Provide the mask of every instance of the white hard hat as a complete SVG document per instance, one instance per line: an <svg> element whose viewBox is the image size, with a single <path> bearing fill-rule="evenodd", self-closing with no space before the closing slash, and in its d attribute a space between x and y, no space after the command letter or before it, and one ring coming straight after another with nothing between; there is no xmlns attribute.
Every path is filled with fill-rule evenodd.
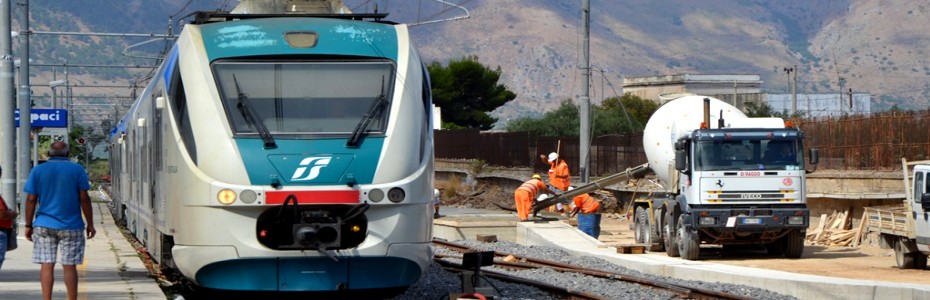
<svg viewBox="0 0 930 300"><path fill-rule="evenodd" d="M438 189L434 189L434 197L438 197L440 195L440 191Z"/></svg>
<svg viewBox="0 0 930 300"><path fill-rule="evenodd" d="M537 201L542 201L547 199L550 197L546 194L542 194L537 197Z"/></svg>
<svg viewBox="0 0 930 300"><path fill-rule="evenodd" d="M557 153L553 152L548 155L548 161L551 162L555 160L559 157Z"/></svg>
<svg viewBox="0 0 930 300"><path fill-rule="evenodd" d="M568 191L570 191L576 188L574 186L570 186L568 189Z"/></svg>

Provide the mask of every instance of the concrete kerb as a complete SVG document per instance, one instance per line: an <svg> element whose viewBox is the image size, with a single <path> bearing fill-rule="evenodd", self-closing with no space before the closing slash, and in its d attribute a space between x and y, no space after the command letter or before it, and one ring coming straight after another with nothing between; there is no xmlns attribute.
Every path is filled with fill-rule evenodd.
<svg viewBox="0 0 930 300"><path fill-rule="evenodd" d="M98 227L98 235L104 234L110 244L109 247L110 254L115 256L115 259L118 265L120 278L124 281L128 288L133 299L167 299L156 280L152 278L151 273L142 261L137 250L131 245L123 235L113 218L110 211L105 203L95 203L96 207L99 211L99 215L101 219L97 221Z"/></svg>
<svg viewBox="0 0 930 300"><path fill-rule="evenodd" d="M662 256L646 254L616 254L616 247L609 247L566 224L560 222L538 223L517 223L518 243L524 245L535 245L557 247L577 256L594 256L631 269L650 274L688 280L742 284L765 289L805 299L930 299L930 286L889 282L847 279L725 265L702 261L689 261ZM559 237L557 242L547 237Z"/></svg>

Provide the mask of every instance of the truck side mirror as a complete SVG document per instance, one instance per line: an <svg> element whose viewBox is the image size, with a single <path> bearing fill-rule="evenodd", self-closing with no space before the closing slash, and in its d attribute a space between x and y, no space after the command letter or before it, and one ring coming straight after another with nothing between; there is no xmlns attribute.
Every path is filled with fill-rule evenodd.
<svg viewBox="0 0 930 300"><path fill-rule="evenodd" d="M815 148L812 148L810 149L809 150L810 164L814 164L814 165L818 164L819 160L819 150Z"/></svg>
<svg viewBox="0 0 930 300"><path fill-rule="evenodd" d="M675 153L675 169L681 172L686 172L688 166L687 165L687 160L686 151L684 150L676 150Z"/></svg>
<svg viewBox="0 0 930 300"><path fill-rule="evenodd" d="M930 193L923 193L920 198L920 201L922 209L926 212L926 211L930 210Z"/></svg>

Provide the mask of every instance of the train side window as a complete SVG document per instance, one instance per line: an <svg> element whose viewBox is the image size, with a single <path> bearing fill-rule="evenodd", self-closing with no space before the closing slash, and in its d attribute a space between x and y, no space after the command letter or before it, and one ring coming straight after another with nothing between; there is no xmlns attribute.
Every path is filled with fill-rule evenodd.
<svg viewBox="0 0 930 300"><path fill-rule="evenodd" d="M913 200L915 203L919 203L922 194L922 190L924 190L925 181L924 178L924 172L919 171L915 173L913 197L912 196Z"/></svg>
<svg viewBox="0 0 930 300"><path fill-rule="evenodd" d="M169 101L169 105L175 117L175 121L187 151L189 155L195 164L197 163L196 149L194 145L192 129L190 125L190 118L187 109L187 101L181 73L180 72L179 64L176 64L172 74L170 87L168 91Z"/></svg>

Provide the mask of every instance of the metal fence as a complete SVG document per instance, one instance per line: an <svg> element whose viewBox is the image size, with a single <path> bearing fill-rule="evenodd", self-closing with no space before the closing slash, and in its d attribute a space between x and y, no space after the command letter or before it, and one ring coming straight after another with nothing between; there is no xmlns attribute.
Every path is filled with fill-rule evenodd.
<svg viewBox="0 0 930 300"><path fill-rule="evenodd" d="M818 168L825 169L852 170L901 170L901 157L911 160L930 160L930 109L922 111L890 112L873 114L868 116L844 116L797 120L799 126L805 134L805 148L819 148L821 160Z"/></svg>
<svg viewBox="0 0 930 300"><path fill-rule="evenodd" d="M805 149L818 148L820 152L819 169L850 170L876 170L880 171L901 170L901 157L911 160L930 160L930 110L918 111L879 113L866 116L861 115L793 120L805 134ZM436 158L481 159L491 165L507 167L532 167L535 171L545 172L549 166L539 159L539 155L557 151L568 163L572 174L578 175L579 147L578 137L540 137L532 140L526 132L500 133L482 133L477 130L436 130ZM602 176L618 173L626 169L646 162L641 133L599 136L594 138L591 150L589 175Z"/></svg>
<svg viewBox="0 0 930 300"><path fill-rule="evenodd" d="M512 132L508 133L494 132L482 132L472 129L462 129L460 130L441 130L435 132L435 149L437 158L456 159L480 159L491 165L507 167L530 167L539 172L547 171L549 166L540 159L538 155L545 155L551 152L557 152L562 159L566 160L573 174L578 173L579 151L579 137L540 137L531 140L527 132ZM609 175L622 171L629 167L647 162L642 149L642 132L625 135L607 135L594 138L591 153L589 174L593 176Z"/></svg>

